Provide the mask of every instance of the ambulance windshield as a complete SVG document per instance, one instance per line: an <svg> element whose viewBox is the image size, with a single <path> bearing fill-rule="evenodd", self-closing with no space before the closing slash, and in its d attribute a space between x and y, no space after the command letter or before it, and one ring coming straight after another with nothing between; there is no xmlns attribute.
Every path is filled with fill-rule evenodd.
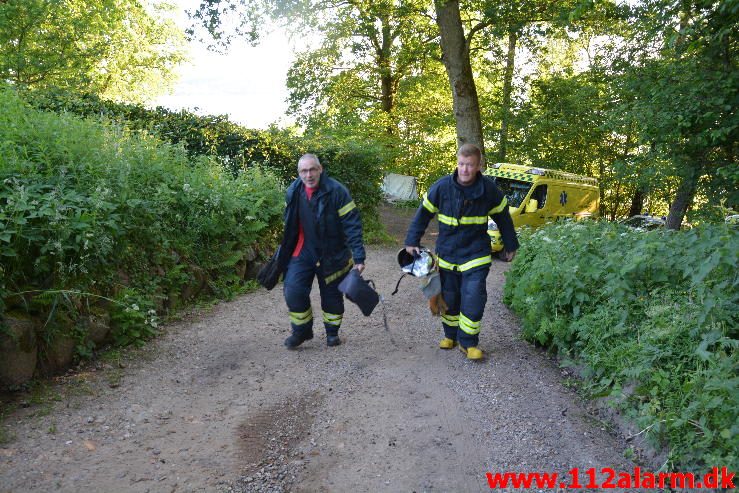
<svg viewBox="0 0 739 493"><path fill-rule="evenodd" d="M519 207L531 188L532 183L500 177L496 177L496 184L503 192L507 198L509 207Z"/></svg>

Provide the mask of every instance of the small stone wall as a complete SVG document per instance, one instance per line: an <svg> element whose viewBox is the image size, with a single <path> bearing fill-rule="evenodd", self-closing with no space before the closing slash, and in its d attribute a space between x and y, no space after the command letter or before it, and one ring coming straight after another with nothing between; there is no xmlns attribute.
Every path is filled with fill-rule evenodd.
<svg viewBox="0 0 739 493"><path fill-rule="evenodd" d="M54 317L51 323L47 313L34 316L28 314L29 300L17 297L4 299L6 310L0 317L0 390L17 388L35 376L48 376L63 373L73 364L77 345L96 349L111 344L114 326L110 312L112 303L98 299L95 304L86 305L74 319L64 315ZM156 310L161 313L171 313L185 306L208 291L208 273L196 265L188 265L190 282L161 296ZM243 257L235 266L237 276L243 280L255 279L262 262L255 248L245 250Z"/></svg>

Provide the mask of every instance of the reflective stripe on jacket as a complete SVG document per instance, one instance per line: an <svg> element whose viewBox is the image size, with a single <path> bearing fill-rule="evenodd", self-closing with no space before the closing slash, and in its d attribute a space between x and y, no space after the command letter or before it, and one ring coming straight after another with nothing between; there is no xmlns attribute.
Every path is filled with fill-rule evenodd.
<svg viewBox="0 0 739 493"><path fill-rule="evenodd" d="M511 251L518 249L518 243L512 220L509 213L506 197L490 177L478 173L476 181L468 187L463 187L456 182L457 171L452 175L445 176L433 184L424 198L409 228L405 242L409 246L418 246L431 218L436 214L439 222L439 235L435 245L440 267L449 270L458 270L462 271L475 268L491 263L491 246L487 230L488 216L493 217L499 227L506 250Z"/></svg>

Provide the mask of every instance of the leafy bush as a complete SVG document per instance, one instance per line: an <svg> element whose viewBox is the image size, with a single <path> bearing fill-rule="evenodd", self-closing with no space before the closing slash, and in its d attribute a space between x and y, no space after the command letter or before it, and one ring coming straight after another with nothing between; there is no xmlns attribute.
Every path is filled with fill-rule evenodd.
<svg viewBox="0 0 739 493"><path fill-rule="evenodd" d="M316 143L312 152L318 155L326 173L346 185L362 214L364 228L370 232L370 236L378 234L376 230L383 227L375 220L378 216L377 208L382 198L380 187L383 178L382 157L381 150L349 140L341 143Z"/></svg>
<svg viewBox="0 0 739 493"><path fill-rule="evenodd" d="M136 342L149 334L139 322L153 320L148 311L167 302L171 308L179 297L189 298L203 289L217 296L228 296L241 281L235 267L249 249L254 250L271 241L280 224L283 204L282 189L276 176L255 165L233 176L215 161L204 157L190 159L182 148L164 144L148 135L75 118L31 109L21 102L13 90L0 88L0 293L0 320L7 303L19 303L38 317L77 316L92 304L113 304L112 317L117 326L116 339L122 343ZM142 311L128 309L136 304Z"/></svg>
<svg viewBox="0 0 739 493"><path fill-rule="evenodd" d="M323 138L304 139L287 130L271 129L267 131L247 129L229 121L226 116L200 116L184 110L174 111L160 107L149 109L141 105L117 103L103 100L94 95L81 95L59 90L47 90L23 93L24 98L34 107L59 113L71 113L81 116L99 118L121 124L130 130L143 131L173 144L182 145L190 157L211 156L230 172L235 174L252 166L258 166L271 171L287 184L297 177L297 160L303 153L311 152L317 155L329 173L347 186L361 211L366 224L368 240L385 236L384 229L377 219L377 206L381 198L380 185L382 181L384 165L389 159L379 146L327 137Z"/></svg>
<svg viewBox="0 0 739 493"><path fill-rule="evenodd" d="M316 141L313 145L312 152L318 156L324 169L331 177L335 178L345 185L351 193L352 197L364 214L377 217L377 207L382 199L380 188L383 176L382 165L382 150L367 144L353 141L335 142ZM294 166L293 177L297 171Z"/></svg>
<svg viewBox="0 0 739 493"><path fill-rule="evenodd" d="M724 465L736 471L739 445L739 360L736 349L739 344L739 272L738 268L739 234L725 225L708 226L680 232L668 231L636 232L619 225L604 222L552 224L524 238L521 250L507 276L504 299L523 319L525 339L549 346L566 358L572 358L585 367L585 381L593 395L610 396L658 443L668 446L672 467L700 472L711 466Z"/></svg>

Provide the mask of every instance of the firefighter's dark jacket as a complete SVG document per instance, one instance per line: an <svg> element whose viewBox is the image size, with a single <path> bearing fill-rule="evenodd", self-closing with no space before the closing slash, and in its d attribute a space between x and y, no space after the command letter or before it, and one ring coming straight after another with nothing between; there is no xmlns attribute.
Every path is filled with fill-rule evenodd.
<svg viewBox="0 0 739 493"><path fill-rule="evenodd" d="M439 233L436 243L436 250L440 260L450 264L462 265L491 255L490 239L487 233L488 223L488 215L494 219L499 228L506 251L516 251L519 245L505 196L495 184L492 178L479 173L474 183L465 188L457 183L457 171L452 175L447 175L434 183L424 198L409 228L405 241L406 246L418 246L431 218L438 213Z"/></svg>
<svg viewBox="0 0 739 493"><path fill-rule="evenodd" d="M362 227L359 212L346 187L330 177L324 171L321 175L318 188L311 197L311 203L315 202L315 212L316 236L319 241L321 273L328 283L350 268L354 264L364 263L366 256L362 241ZM298 177L288 188L286 194L286 206L284 214L284 233L279 254L279 263L281 271L285 270L297 243L299 229L298 222L299 198L305 186Z"/></svg>

